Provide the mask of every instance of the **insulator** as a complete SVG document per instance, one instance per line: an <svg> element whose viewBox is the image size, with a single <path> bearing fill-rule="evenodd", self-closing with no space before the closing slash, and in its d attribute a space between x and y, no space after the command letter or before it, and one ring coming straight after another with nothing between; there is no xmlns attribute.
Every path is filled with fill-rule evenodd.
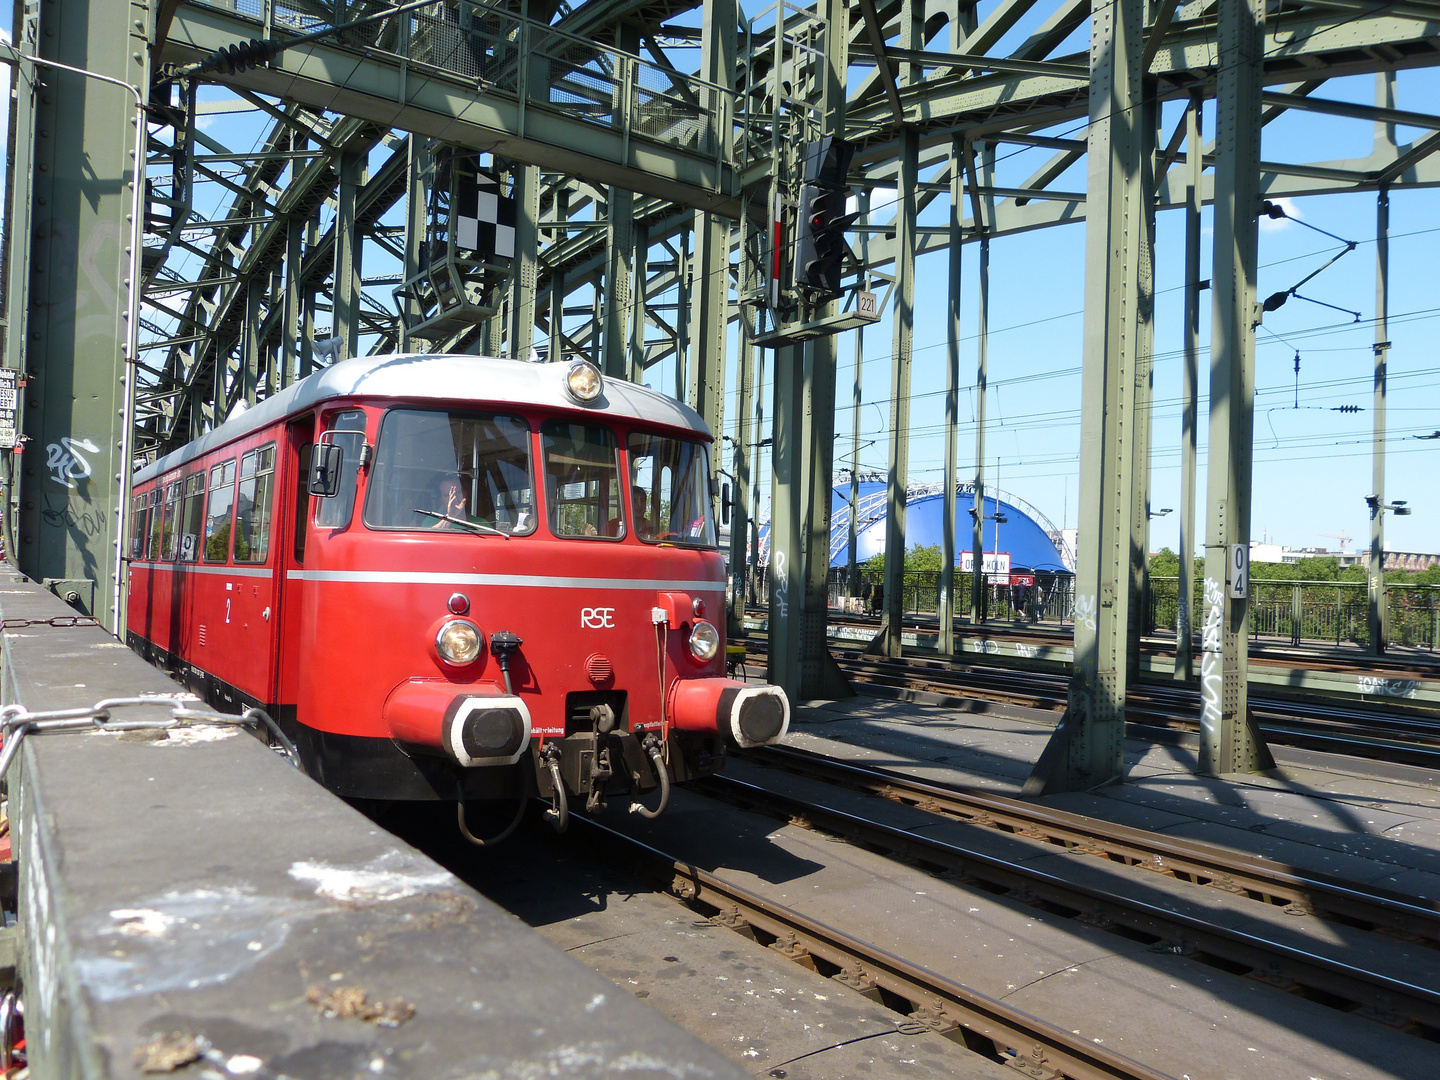
<svg viewBox="0 0 1440 1080"><path fill-rule="evenodd" d="M283 43L273 39L253 39L221 48L201 62L200 71L217 71L227 74L234 74L258 67L274 59L283 48Z"/></svg>

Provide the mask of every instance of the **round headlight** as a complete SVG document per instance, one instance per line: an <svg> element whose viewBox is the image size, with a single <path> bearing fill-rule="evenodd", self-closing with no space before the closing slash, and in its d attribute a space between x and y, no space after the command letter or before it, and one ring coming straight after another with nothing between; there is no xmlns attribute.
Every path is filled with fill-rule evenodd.
<svg viewBox="0 0 1440 1080"><path fill-rule="evenodd" d="M451 665L462 666L475 662L484 646L483 635L476 626L466 620L456 619L445 622L437 634L436 649L442 659Z"/></svg>
<svg viewBox="0 0 1440 1080"><path fill-rule="evenodd" d="M576 401L586 404L594 402L600 395L603 380L599 369L587 360L575 360L570 364L566 377L566 386L569 393Z"/></svg>
<svg viewBox="0 0 1440 1080"><path fill-rule="evenodd" d="M715 626L708 622L702 620L696 622L690 636L689 646L692 653L699 661L706 662L714 659L718 653L720 644L720 635Z"/></svg>

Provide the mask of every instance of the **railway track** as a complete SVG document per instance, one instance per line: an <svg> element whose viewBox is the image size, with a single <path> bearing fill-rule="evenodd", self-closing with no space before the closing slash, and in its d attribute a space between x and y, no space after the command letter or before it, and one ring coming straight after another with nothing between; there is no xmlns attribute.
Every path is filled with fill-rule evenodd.
<svg viewBox="0 0 1440 1080"><path fill-rule="evenodd" d="M1205 843L1134 828L998 794L929 783L888 770L850 763L792 747L777 746L737 752L744 760L876 796L959 821L1033 839L1239 895L1295 915L1317 915L1440 948L1440 904L1373 887L1363 887L1331 875L1293 870L1267 859L1245 855Z"/></svg>
<svg viewBox="0 0 1440 1080"><path fill-rule="evenodd" d="M626 863L671 896L715 922L904 1015L909 1030L939 1033L990 1059L1014 1067L1019 1075L1041 1080L1170 1080L1176 1078L885 950L843 930L814 919L595 821L584 819L576 830L591 854L603 850L605 857Z"/></svg>
<svg viewBox="0 0 1440 1080"><path fill-rule="evenodd" d="M1404 709L1389 701L1384 711L1349 704L1338 706L1316 702L1269 697L1252 691L1249 704L1261 731L1274 743L1426 767L1440 767L1440 717L1426 709ZM1069 678L1060 674L917 658L881 659L846 650L831 649L841 667L854 681L903 693L920 691L946 698L989 701L1009 706L1058 714L1066 705ZM1199 698L1195 688L1159 683L1131 683L1127 699L1127 724L1134 735L1141 736L1198 732ZM764 643L747 639L747 663L763 669L766 654Z"/></svg>
<svg viewBox="0 0 1440 1080"><path fill-rule="evenodd" d="M720 774L703 782L697 790L737 806L826 832L951 879L958 879L1139 940L1156 949L1180 953L1236 974L1241 973L1344 1011L1353 1011L1436 1042L1440 1040L1440 990L1391 975L1299 942L1296 934L1266 934L1223 926L1200 908L1187 912L1135 893L1146 891L1123 876L1081 874L1070 877L1033 866L1034 852L1027 847L1010 857L980 851L831 806L813 797L778 791L764 781L737 779ZM784 747L745 754L746 761L906 804L954 820L995 829L1085 855L1147 869L1196 886L1216 889L1298 917L1313 917L1440 949L1440 907L1322 875L1293 871L1272 862L1193 841L1149 833L992 794L960 791Z"/></svg>
<svg viewBox="0 0 1440 1080"><path fill-rule="evenodd" d="M1420 663L1410 656L1357 654L1353 656L1329 654L1308 648L1251 641L1247 644L1250 663L1265 666L1302 667L1310 670L1350 674L1380 674L1393 679L1435 680L1440 677L1440 655L1433 664ZM968 626L957 627L957 639L985 640L1062 648L1073 646L1073 633L1065 630L1040 628L1032 626L995 624L973 629ZM832 614L829 625L877 633L881 620L877 617ZM1145 655L1173 657L1176 651L1175 641L1164 637L1144 637L1140 648ZM919 618L904 622L905 632L938 633L938 621ZM751 607L746 613L748 619L768 618L768 609Z"/></svg>

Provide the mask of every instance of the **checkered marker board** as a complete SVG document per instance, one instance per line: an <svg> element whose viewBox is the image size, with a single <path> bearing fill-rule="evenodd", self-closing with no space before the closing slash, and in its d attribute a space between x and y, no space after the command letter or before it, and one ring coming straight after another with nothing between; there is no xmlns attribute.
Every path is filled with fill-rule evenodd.
<svg viewBox="0 0 1440 1080"><path fill-rule="evenodd" d="M514 258L517 204L516 199L500 195L498 179L482 171L466 169L458 179L454 215L457 247L475 252L481 257Z"/></svg>

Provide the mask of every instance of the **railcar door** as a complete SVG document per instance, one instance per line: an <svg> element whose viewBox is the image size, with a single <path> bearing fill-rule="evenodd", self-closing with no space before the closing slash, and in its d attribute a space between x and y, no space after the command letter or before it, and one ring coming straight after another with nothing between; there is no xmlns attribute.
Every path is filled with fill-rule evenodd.
<svg viewBox="0 0 1440 1080"><path fill-rule="evenodd" d="M313 416L288 424L282 468L281 511L275 586L278 637L272 699L284 716L291 717L298 698L301 663L301 635L305 606L306 582L303 577L306 541L310 516L310 498L307 485L314 430Z"/></svg>

